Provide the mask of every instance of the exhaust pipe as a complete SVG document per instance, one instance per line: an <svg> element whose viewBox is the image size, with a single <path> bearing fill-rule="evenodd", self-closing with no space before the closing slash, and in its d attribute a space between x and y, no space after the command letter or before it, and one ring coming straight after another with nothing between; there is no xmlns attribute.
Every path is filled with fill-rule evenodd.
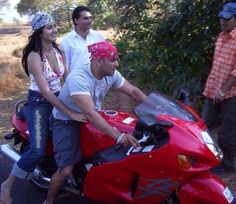
<svg viewBox="0 0 236 204"><path fill-rule="evenodd" d="M50 177L45 177L42 172L39 166L33 172L31 180L39 187L44 189L48 189L51 179ZM0 145L0 151L3 155L9 159L14 162L16 162L20 159L21 155L22 154L18 151L12 146L8 144L2 144L4 145ZM82 195L81 192L72 187L71 188L70 180L67 180L67 184L64 188L69 191L77 195Z"/></svg>
<svg viewBox="0 0 236 204"><path fill-rule="evenodd" d="M16 162L20 159L21 155L19 151L18 151L12 146L8 144L2 144L4 145L0 145L0 152L7 158L14 162ZM41 172L40 168L36 168L33 173L32 178L33 182L39 185L42 187L36 180L40 180L49 185L51 179L47 177L43 176L43 174Z"/></svg>
<svg viewBox="0 0 236 204"><path fill-rule="evenodd" d="M9 159L14 162L16 162L20 159L21 155L15 148L8 144L2 144L4 145L0 145L0 149L1 153Z"/></svg>

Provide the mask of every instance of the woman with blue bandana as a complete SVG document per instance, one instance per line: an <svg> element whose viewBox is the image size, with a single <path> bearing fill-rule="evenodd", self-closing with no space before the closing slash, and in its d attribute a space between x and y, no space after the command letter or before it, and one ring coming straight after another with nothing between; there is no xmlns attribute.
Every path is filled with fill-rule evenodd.
<svg viewBox="0 0 236 204"><path fill-rule="evenodd" d="M84 121L83 115L72 111L61 102L57 97L61 88L61 78L65 79L68 73L68 71L65 65L65 56L62 48L57 46L55 42L57 34L57 29L56 24L52 16L45 12L38 12L33 18L31 23L33 32L29 38L28 44L26 46L23 51L22 64L30 80L30 86L28 91L26 120L30 138L30 149L24 153L18 162L14 164L10 175L5 182L2 183L1 187L0 204L10 204L12 201L11 194L11 190L15 180L17 178L30 180L32 173L37 166L44 153L46 147L48 135L49 117L54 106L66 114L70 115L75 121Z"/></svg>

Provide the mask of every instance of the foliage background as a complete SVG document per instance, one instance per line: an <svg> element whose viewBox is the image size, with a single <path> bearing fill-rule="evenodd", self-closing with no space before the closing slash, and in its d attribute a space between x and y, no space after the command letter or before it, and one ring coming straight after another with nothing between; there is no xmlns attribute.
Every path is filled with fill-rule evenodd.
<svg viewBox="0 0 236 204"><path fill-rule="evenodd" d="M200 109L202 101L202 93L207 75L211 66L215 37L219 31L218 20L218 14L223 2L218 0L200 0L178 1L120 1L116 10L121 14L118 30L122 33L122 39L119 40L120 50L124 53L128 51L127 55L123 55L123 59L122 67L131 78L137 79L139 83L149 90L160 90L171 95L175 95L180 87L184 86L190 90L194 100ZM127 10L122 8L129 6Z"/></svg>
<svg viewBox="0 0 236 204"><path fill-rule="evenodd" d="M159 90L171 95L175 95L180 87L187 87L191 92L192 97L200 109L202 101L202 93L209 69L211 68L215 39L219 31L218 13L224 3L233 1L207 0L171 0L167 1L163 0L93 0L84 1L64 0L57 0L53 1L49 0L42 1L38 0L21 0L17 7L19 13L24 14L26 13L30 14L39 9L46 10L54 15L61 26L63 32L68 31L72 26L70 16L74 7L81 4L88 5L94 16L94 29L106 29L111 27L117 31L117 34L115 42L118 47L121 56L120 65L122 73L128 78L132 80L140 86L147 90Z"/></svg>

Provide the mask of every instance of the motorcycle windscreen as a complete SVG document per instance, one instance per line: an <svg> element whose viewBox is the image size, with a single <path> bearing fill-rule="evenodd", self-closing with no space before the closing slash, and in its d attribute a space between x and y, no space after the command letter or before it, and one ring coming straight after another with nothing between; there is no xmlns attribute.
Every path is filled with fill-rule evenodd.
<svg viewBox="0 0 236 204"><path fill-rule="evenodd" d="M159 92L154 92L156 93L151 93L142 103L135 108L135 113L139 116L153 115L154 116L163 115L167 115L188 121L195 122L197 121L197 118L191 113L183 106L176 100L164 94Z"/></svg>

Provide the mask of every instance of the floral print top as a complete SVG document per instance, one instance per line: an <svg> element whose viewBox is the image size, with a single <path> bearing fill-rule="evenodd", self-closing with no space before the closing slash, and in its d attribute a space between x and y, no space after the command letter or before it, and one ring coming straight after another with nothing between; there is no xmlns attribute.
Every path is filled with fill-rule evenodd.
<svg viewBox="0 0 236 204"><path fill-rule="evenodd" d="M61 87L61 82L60 80L63 75L65 70L64 67L62 57L58 50L57 50L54 48L53 47L57 60L58 68L56 72L52 69L45 54L43 54L43 67L42 65L43 72L48 82L51 92L54 93L60 91ZM29 74L30 80L30 85L29 89L35 91L40 92L40 90L37 85L32 74ZM36 53L32 53L37 55L39 55Z"/></svg>

